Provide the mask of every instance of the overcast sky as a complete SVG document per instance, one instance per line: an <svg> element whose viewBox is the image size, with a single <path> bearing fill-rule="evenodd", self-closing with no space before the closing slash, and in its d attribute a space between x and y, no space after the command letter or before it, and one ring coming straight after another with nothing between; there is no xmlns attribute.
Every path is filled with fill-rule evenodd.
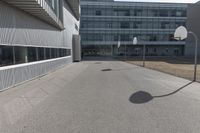
<svg viewBox="0 0 200 133"><path fill-rule="evenodd" d="M200 0L114 0L117 1L131 1L144 2L167 2L180 3L194 3Z"/></svg>

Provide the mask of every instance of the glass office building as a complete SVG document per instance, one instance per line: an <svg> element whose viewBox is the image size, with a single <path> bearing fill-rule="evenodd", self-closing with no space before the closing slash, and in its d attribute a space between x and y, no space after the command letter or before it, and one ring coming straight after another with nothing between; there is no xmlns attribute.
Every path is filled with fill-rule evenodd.
<svg viewBox="0 0 200 133"><path fill-rule="evenodd" d="M143 50L143 44L147 45L146 46L146 54L150 56L180 56L184 55L185 41L174 41L173 36L175 29L179 26L185 26L187 18L187 4L167 3L156 3L134 2L119 2L112 0L81 0L81 31L80 29L82 50L84 56L115 56L119 55L123 56L125 53L129 56L134 56L141 55ZM138 45L133 45L133 37L137 37L138 41ZM120 40L121 45L119 50L117 46Z"/></svg>

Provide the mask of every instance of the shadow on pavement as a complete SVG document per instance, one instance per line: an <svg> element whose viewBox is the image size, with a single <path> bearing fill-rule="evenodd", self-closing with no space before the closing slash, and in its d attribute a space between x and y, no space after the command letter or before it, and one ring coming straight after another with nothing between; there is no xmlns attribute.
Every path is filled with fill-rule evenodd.
<svg viewBox="0 0 200 133"><path fill-rule="evenodd" d="M174 94L180 91L186 87L192 84L193 82L193 81L185 85L170 93L162 95L157 96L153 96L149 93L144 91L139 91L131 95L129 99L130 102L136 104L141 104L146 103L154 99L155 98L161 98L169 96Z"/></svg>

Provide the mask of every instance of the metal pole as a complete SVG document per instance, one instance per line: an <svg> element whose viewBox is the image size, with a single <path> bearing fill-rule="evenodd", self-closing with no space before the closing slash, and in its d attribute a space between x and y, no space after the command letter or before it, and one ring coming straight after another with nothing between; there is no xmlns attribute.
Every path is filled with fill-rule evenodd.
<svg viewBox="0 0 200 133"><path fill-rule="evenodd" d="M127 60L126 49L126 43L125 46L125 62Z"/></svg>
<svg viewBox="0 0 200 133"><path fill-rule="evenodd" d="M197 35L193 32L188 32L193 35L195 39L195 53L194 66L194 76L193 81L196 81L197 77L197 63L198 49L198 39Z"/></svg>
<svg viewBox="0 0 200 133"><path fill-rule="evenodd" d="M111 57L113 57L113 45L111 45Z"/></svg>
<svg viewBox="0 0 200 133"><path fill-rule="evenodd" d="M143 44L143 67L145 67L145 62L146 58L145 60L146 52L146 46L147 45Z"/></svg>

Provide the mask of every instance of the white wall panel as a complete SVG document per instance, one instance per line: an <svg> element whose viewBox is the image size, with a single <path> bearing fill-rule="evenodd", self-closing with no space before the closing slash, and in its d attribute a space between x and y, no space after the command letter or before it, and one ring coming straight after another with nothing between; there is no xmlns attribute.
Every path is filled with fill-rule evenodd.
<svg viewBox="0 0 200 133"><path fill-rule="evenodd" d="M41 61L41 64L40 62L28 64L22 65L17 65L10 68L5 68L4 70L0 70L0 91L8 88L23 82L37 77L48 73L51 71L53 71L64 65L71 63L72 61L71 57L62 57L64 58L60 58L47 61ZM1 69L3 69L2 67Z"/></svg>
<svg viewBox="0 0 200 133"><path fill-rule="evenodd" d="M64 2L63 10L64 18L64 24L65 30L60 30L27 13L21 10L11 6L1 1L0 2L0 43L5 44L11 44L9 45L16 44L28 45L45 46L51 46L60 47L62 46L71 48L72 40L72 35L74 34L78 34L78 31L75 30L75 25L76 23L79 27L79 23L74 17L71 13L71 11L68 5Z"/></svg>

